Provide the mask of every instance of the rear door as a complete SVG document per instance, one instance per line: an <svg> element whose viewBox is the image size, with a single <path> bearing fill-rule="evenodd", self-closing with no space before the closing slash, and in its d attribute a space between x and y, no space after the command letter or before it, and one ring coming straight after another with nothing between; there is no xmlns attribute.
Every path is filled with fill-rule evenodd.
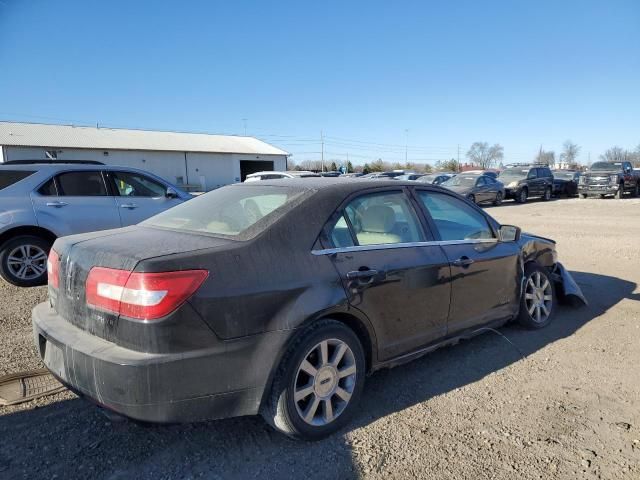
<svg viewBox="0 0 640 480"><path fill-rule="evenodd" d="M114 228L119 228L121 224L114 197L110 194L101 171L78 170L61 173L50 179L31 195L37 220L39 225L56 233L60 236Z"/></svg>
<svg viewBox="0 0 640 480"><path fill-rule="evenodd" d="M321 252L329 255L341 277L350 305L360 310L369 318L375 329L380 361L405 353L439 338L445 334L449 308L450 286L450 270L447 259L439 245L433 243L431 234L425 231L407 194L403 189L391 190L379 190L354 197L342 208L338 210L325 229L324 237L330 248Z"/></svg>
<svg viewBox="0 0 640 480"><path fill-rule="evenodd" d="M516 311L519 301L519 248L516 242L499 242L495 233L483 212L471 205L447 193L418 189L417 194L419 202L424 209L451 266L452 287L451 302L448 324L448 333L453 333L463 330L478 327L490 321L509 317Z"/></svg>
<svg viewBox="0 0 640 480"><path fill-rule="evenodd" d="M107 171L106 176L112 189L122 225L126 226L138 223L165 210L183 202L180 198L171 198L166 195L168 186L148 176L138 172L118 171Z"/></svg>

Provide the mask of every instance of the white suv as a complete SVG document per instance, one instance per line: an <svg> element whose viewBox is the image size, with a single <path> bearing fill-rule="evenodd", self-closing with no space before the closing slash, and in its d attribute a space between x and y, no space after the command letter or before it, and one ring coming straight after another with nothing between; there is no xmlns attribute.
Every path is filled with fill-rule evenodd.
<svg viewBox="0 0 640 480"><path fill-rule="evenodd" d="M0 275L8 282L18 286L33 286L46 283L47 256L51 246L57 237L84 232L117 228L139 223L149 217L187 200L193 196L160 178L147 172L127 167L108 166L92 162L67 163L57 162L40 163L35 162L0 162Z"/></svg>

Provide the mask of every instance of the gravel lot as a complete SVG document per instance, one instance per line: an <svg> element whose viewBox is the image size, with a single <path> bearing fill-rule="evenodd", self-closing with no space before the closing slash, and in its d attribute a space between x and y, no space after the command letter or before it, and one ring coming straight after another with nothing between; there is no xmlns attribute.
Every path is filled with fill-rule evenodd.
<svg viewBox="0 0 640 480"><path fill-rule="evenodd" d="M499 220L557 240L560 259L575 277L589 299L591 306L577 309L562 307L549 328L533 333L510 325L500 330L514 345L493 332L436 352L410 364L369 377L360 413L348 429L322 443L295 443L271 431L259 418L243 418L200 424L151 428L131 423L110 423L93 407L68 392L15 407L0 407L0 478L199 478L437 478L441 479L640 478L640 288L640 200L564 200L533 202L521 206L508 202L489 211ZM31 338L30 309L45 298L45 289L20 290L0 282L0 375L40 366Z"/></svg>

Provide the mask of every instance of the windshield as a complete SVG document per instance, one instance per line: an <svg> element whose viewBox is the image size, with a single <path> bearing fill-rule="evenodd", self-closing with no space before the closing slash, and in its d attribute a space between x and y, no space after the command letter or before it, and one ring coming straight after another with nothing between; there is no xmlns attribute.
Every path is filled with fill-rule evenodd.
<svg viewBox="0 0 640 480"><path fill-rule="evenodd" d="M594 171L606 171L617 170L621 169L622 165L622 162L597 162L592 165L591 170Z"/></svg>
<svg viewBox="0 0 640 480"><path fill-rule="evenodd" d="M554 178L566 180L573 180L575 173L575 172L554 171L553 174Z"/></svg>
<svg viewBox="0 0 640 480"><path fill-rule="evenodd" d="M478 176L470 176L458 175L448 180L441 185L446 186L463 186L467 187L471 186L475 186Z"/></svg>
<svg viewBox="0 0 640 480"><path fill-rule="evenodd" d="M526 178L528 174L529 170L528 168L517 167L515 168L508 168L504 170L504 171L500 173L499 177L504 178L512 178L517 179Z"/></svg>
<svg viewBox="0 0 640 480"><path fill-rule="evenodd" d="M273 186L262 186L257 183L253 183L248 186L229 186L212 191L165 211L143 222L142 225L203 233L246 240L254 237L263 231L275 221L305 194L313 191L298 188Z"/></svg>

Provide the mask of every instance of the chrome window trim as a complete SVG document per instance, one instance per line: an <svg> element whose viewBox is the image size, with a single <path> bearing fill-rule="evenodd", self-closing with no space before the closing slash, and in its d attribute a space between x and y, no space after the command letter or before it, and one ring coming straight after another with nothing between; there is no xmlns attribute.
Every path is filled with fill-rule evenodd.
<svg viewBox="0 0 640 480"><path fill-rule="evenodd" d="M412 242L389 244L362 245L345 247L322 249L316 249L311 251L312 254L317 256L322 255L330 255L340 253L344 253L364 251L370 251L403 248L435 246L457 245L464 244L477 244L500 243L496 237L492 239L479 239L459 240L437 241Z"/></svg>

